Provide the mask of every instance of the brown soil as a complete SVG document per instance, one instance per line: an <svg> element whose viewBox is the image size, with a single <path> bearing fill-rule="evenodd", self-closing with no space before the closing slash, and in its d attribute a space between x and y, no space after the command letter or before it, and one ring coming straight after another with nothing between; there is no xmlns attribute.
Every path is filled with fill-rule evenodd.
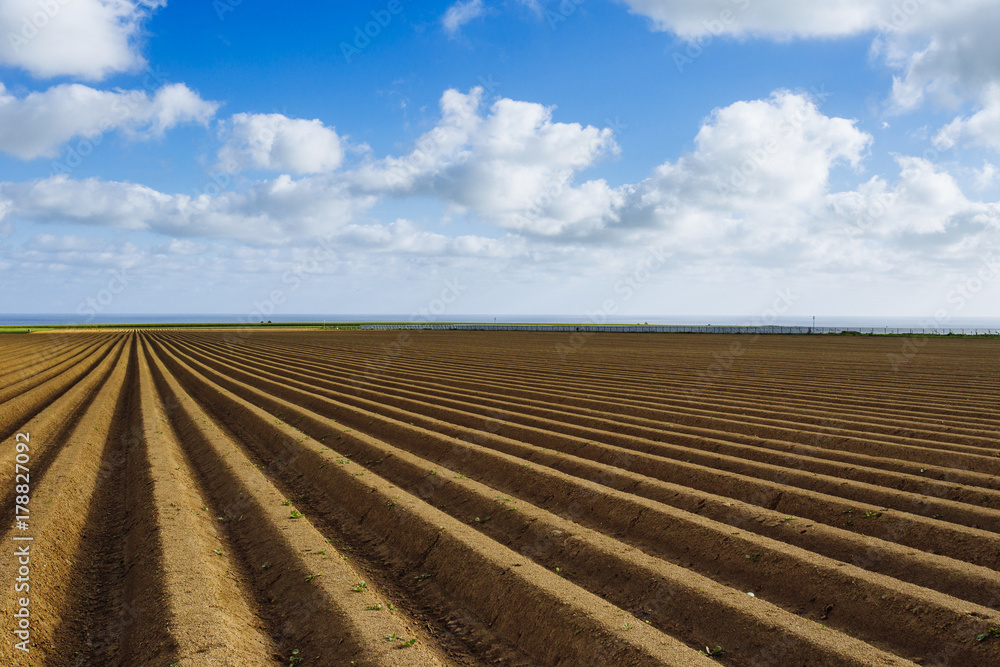
<svg viewBox="0 0 1000 667"><path fill-rule="evenodd" d="M904 338L602 334L571 341L568 334L496 332L224 331L91 332L53 336L0 336L0 506L7 545L31 535L31 653L15 649L18 563L11 546L0 559L0 622L8 639L0 643L2 665L565 665L1000 665L1000 637L977 638L1000 626L1000 351L994 339L930 339L904 347ZM15 526L15 435L31 433L30 531Z"/></svg>

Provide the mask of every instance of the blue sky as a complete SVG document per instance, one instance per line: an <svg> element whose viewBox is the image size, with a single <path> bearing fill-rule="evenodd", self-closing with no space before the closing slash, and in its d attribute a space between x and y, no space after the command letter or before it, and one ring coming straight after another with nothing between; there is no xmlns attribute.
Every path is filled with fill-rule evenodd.
<svg viewBox="0 0 1000 667"><path fill-rule="evenodd" d="M759 315L784 294L788 316L877 315L947 320L998 315L1000 161L1000 16L987 0L797 2L793 0L482 0L280 4L243 2L181 3L159 0L9 0L0 7L0 307L5 313L417 313L433 305L438 314Z"/></svg>

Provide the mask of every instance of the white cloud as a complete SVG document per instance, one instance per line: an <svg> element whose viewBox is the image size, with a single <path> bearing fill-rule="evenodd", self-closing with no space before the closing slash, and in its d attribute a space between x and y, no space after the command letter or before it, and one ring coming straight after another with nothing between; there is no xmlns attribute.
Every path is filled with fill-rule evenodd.
<svg viewBox="0 0 1000 667"><path fill-rule="evenodd" d="M840 162L858 166L873 138L856 128L854 121L825 116L808 96L778 90L770 99L739 102L713 112L697 133L694 151L657 168L652 176L630 190L627 208L622 213L627 225L668 228L680 225L715 226L721 231L738 225L742 216L760 216L754 224L778 226L800 219L798 211L827 192L830 170Z"/></svg>
<svg viewBox="0 0 1000 667"><path fill-rule="evenodd" d="M648 17L656 29L673 32L686 39L694 39L710 35L752 36L784 39L796 37L829 37L851 35L871 29L891 3L884 0L844 0L834 3L804 3L797 0L622 0L635 13Z"/></svg>
<svg viewBox="0 0 1000 667"><path fill-rule="evenodd" d="M152 11L167 4L165 0L5 0L0 6L0 64L23 68L36 77L72 76L90 80L100 80L113 73L134 70L145 64L137 49L141 26Z"/></svg>
<svg viewBox="0 0 1000 667"><path fill-rule="evenodd" d="M485 10L482 0L467 0L463 2L460 0L449 7L442 18L442 24L446 32L452 35L456 34L461 28L464 25L484 14Z"/></svg>
<svg viewBox="0 0 1000 667"><path fill-rule="evenodd" d="M908 3L894 4L895 18L883 38L875 42L876 53L883 53L889 65L901 72L894 78L893 101L902 109L912 109L928 99L940 104L956 105L964 101L977 100L984 87L1000 82L1000 44L996 38L1000 28L1000 15L993 0L961 0L945 3L925 1L916 4L919 8L914 11L904 12L902 7L910 8Z"/></svg>
<svg viewBox="0 0 1000 667"><path fill-rule="evenodd" d="M150 103L150 108L143 112L149 114L149 124L148 134L159 137L166 131L179 124L187 122L194 122L205 125L213 118L219 106L217 102L206 101L184 84L178 83L166 85L157 90ZM133 122L145 122L144 118L136 117Z"/></svg>
<svg viewBox="0 0 1000 667"><path fill-rule="evenodd" d="M155 249L163 254L178 255L198 255L204 252L209 247L205 244L196 242L189 239L170 239L167 243Z"/></svg>
<svg viewBox="0 0 1000 667"><path fill-rule="evenodd" d="M389 191L404 194L420 189L427 189L431 178L448 164L465 159L469 156L468 141L482 123L479 113L483 91L477 87L467 95L454 90L445 91L440 101L442 119L435 127L419 138L414 149L407 155L400 157L388 157L378 162L363 165L354 173L354 179L360 187L369 191L381 193Z"/></svg>
<svg viewBox="0 0 1000 667"><path fill-rule="evenodd" d="M501 227L545 235L599 229L619 197L602 181L592 181L575 186L574 174L619 151L611 130L552 121L553 107L503 98L495 101L486 114L481 113L483 91L477 87L467 95L450 89L441 98L442 120L416 142L416 148L405 157L391 157L362 167L352 176L360 187L375 192L387 192L399 195L423 194L437 196L461 210L467 210Z"/></svg>
<svg viewBox="0 0 1000 667"><path fill-rule="evenodd" d="M360 248L377 250L383 252L437 256L453 256L495 258L507 258L527 251L527 244L524 239L513 235L508 235L499 239L473 235L450 236L424 230L410 220L398 219L388 224L350 225L344 227L339 237L340 242Z"/></svg>
<svg viewBox="0 0 1000 667"><path fill-rule="evenodd" d="M319 173L333 171L341 165L344 153L340 138L334 130L325 126L318 120L291 119L279 114L248 114L242 113L233 116L224 129L230 137L219 153L219 162L231 170L255 167L277 171L288 171L298 174Z"/></svg>
<svg viewBox="0 0 1000 667"><path fill-rule="evenodd" d="M44 222L73 221L89 224L151 230L174 236L211 236L276 242L353 223L381 197L431 196L442 200L454 209L506 229L547 236L592 234L612 220L623 196L600 179L575 184L575 174L617 150L611 130L552 121L552 107L500 98L487 111L482 108L482 89L465 94L448 90L441 99L442 120L419 140L409 155L367 162L352 170L293 179L288 176L254 184L244 192L224 192L216 196L169 195L137 184L92 179L80 181L60 177L19 184L0 184L0 197L12 200L10 215ZM317 121L291 120L279 115L257 116L233 116L230 139L220 152L220 161L303 173L336 168L343 155L337 135Z"/></svg>
<svg viewBox="0 0 1000 667"><path fill-rule="evenodd" d="M182 122L207 123L218 107L216 103L203 100L183 84L172 84L161 87L151 98L146 91L103 91L79 84L63 84L41 92L34 92L20 99L9 93L0 82L0 150L24 159L57 156L59 147L77 136L93 137L115 129L122 129L135 136L162 136L163 132Z"/></svg>
<svg viewBox="0 0 1000 667"><path fill-rule="evenodd" d="M989 205L970 201L963 193L953 176L923 158L900 156L896 161L900 168L898 180L891 185L881 178L875 177L852 192L832 193L826 197L830 223L841 224L854 235L869 234L878 237L896 237L906 234L926 235L947 233L963 216L973 218L986 215L979 221L984 222L995 217L996 212L991 213Z"/></svg>
<svg viewBox="0 0 1000 667"><path fill-rule="evenodd" d="M913 109L929 97L939 103L952 104L976 99L984 86L1000 81L1000 41L995 37L1000 31L1000 16L994 0L953 0L949 2L881 0L840 0L836 2L802 2L798 0L620 0L635 13L649 18L654 29L671 32L688 41L703 44L716 37L757 38L777 40L848 37L870 33L874 36L873 53L882 58L895 72L892 99L898 110Z"/></svg>
<svg viewBox="0 0 1000 667"><path fill-rule="evenodd" d="M136 244L128 241L109 243L108 240L67 235L58 235L43 233L30 238L8 255L27 270L48 272L53 271L72 271L74 278L84 273L97 272L102 273L112 268L122 269L135 266L139 264L143 254Z"/></svg>
<svg viewBox="0 0 1000 667"><path fill-rule="evenodd" d="M542 0L518 0L519 4L524 6L537 16L541 17L544 12L544 8L542 4Z"/></svg>
<svg viewBox="0 0 1000 667"><path fill-rule="evenodd" d="M949 149L960 143L985 146L1000 151L1000 81L990 86L983 94L981 109L974 114L966 118L957 118L940 130L934 139L935 146L940 149Z"/></svg>
<svg viewBox="0 0 1000 667"><path fill-rule="evenodd" d="M978 190L985 190L991 188L997 181L1000 171L994 164L985 161L982 169L973 169L974 187ZM0 215L1 220L3 215Z"/></svg>
<svg viewBox="0 0 1000 667"><path fill-rule="evenodd" d="M666 248L692 266L709 261L713 267L766 267L770 270L822 270L836 273L858 269L868 276L883 271L920 272L930 265L949 263L957 267L975 257L975 249L1000 242L1000 208L997 204L972 201L962 191L952 174L922 158L898 157L899 175L891 182L876 176L854 189L830 192L830 173L837 164L860 166L873 139L850 120L825 116L808 97L780 90L767 100L739 102L713 112L696 135L695 150L657 168L649 179L625 188L626 203L616 210L622 222L607 229L624 245L642 244Z"/></svg>
<svg viewBox="0 0 1000 667"><path fill-rule="evenodd" d="M406 155L366 161L356 168L294 179L286 175L212 197L165 194L138 184L59 176L27 183L0 183L0 214L8 221L41 224L73 223L157 232L173 239L219 238L266 246L327 234L346 247L393 257L447 257L488 258L544 257L578 266L592 266L600 252L617 252L630 247L659 247L686 267L739 266L877 271L967 260L977 246L1000 241L1000 211L997 204L969 200L948 171L921 158L898 157L899 174L892 180L877 176L844 191L831 192L831 173L839 166L860 170L873 139L849 119L825 116L811 96L779 90L766 99L738 102L710 113L695 137L693 150L663 164L638 183L612 187L599 178L580 182L579 173L618 149L610 130L553 121L553 108L502 98L485 108L481 89L464 94L451 90L441 97L441 120ZM388 198L431 197L448 206L451 217L490 224L500 238L433 231L404 218L387 224L367 217L376 202ZM201 251L191 244L170 247L168 255L180 257ZM274 160L271 146L262 155Z"/></svg>
<svg viewBox="0 0 1000 667"><path fill-rule="evenodd" d="M257 183L244 192L225 192L215 197L165 194L143 185L97 179L73 180L63 174L45 179L23 183L0 183L0 198L11 201L9 216L32 221L54 223L67 222L135 230L148 230L174 237L210 237L236 239L264 244L283 243L292 238L328 233L352 221L375 202L375 197L351 195L345 185L319 177L297 180L284 176L269 182Z"/></svg>

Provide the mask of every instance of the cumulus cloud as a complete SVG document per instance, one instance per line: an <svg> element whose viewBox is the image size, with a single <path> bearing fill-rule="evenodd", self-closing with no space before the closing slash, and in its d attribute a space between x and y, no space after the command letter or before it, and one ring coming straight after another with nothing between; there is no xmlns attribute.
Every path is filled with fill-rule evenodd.
<svg viewBox="0 0 1000 667"><path fill-rule="evenodd" d="M449 7L442 18L442 24L446 32L452 35L457 34L461 27L466 24L484 14L485 10L482 0L467 0L464 2L460 0Z"/></svg>
<svg viewBox="0 0 1000 667"><path fill-rule="evenodd" d="M182 84L172 84L161 87L151 96L146 91L136 90L103 91L79 84L65 84L53 87L43 92L33 92L22 98L14 97L0 82L0 150L24 159L56 156L61 145L78 136L95 136L119 128L137 137L161 136L167 130L183 122L207 123L218 107L216 103L201 99L199 95Z"/></svg>
<svg viewBox="0 0 1000 667"><path fill-rule="evenodd" d="M360 188L377 193L390 192L405 194L430 188L433 177L448 165L468 158L470 154L468 141L482 123L479 114L483 90L478 88L467 95L455 90L446 90L440 101L441 119L435 127L419 138L414 149L408 155L397 157L390 156L377 162L363 165L353 175Z"/></svg>
<svg viewBox="0 0 1000 667"><path fill-rule="evenodd" d="M553 121L553 107L501 98L484 111L483 90L479 87L466 94L450 89L441 98L442 120L416 142L416 147L407 156L391 157L361 167L352 176L361 189L398 195L436 195L461 210L468 210L499 226L528 233L551 235L600 227L618 196L601 180L575 185L575 174L619 150L611 130Z"/></svg>
<svg viewBox="0 0 1000 667"><path fill-rule="evenodd" d="M219 106L217 102L203 100L197 93L181 83L165 85L156 91L147 108L143 109L133 121L141 126L144 122L149 122L148 135L160 137L166 131L179 124L187 122L194 122L204 125L214 116Z"/></svg>
<svg viewBox="0 0 1000 667"><path fill-rule="evenodd" d="M852 35L872 28L891 3L884 0L849 0L833 3L804 3L793 0L621 0L635 13L649 18L657 30L670 31L686 39L693 39L707 35L723 35L764 37L784 39L796 37L828 37Z"/></svg>
<svg viewBox="0 0 1000 667"><path fill-rule="evenodd" d="M661 247L694 265L703 260L734 266L743 265L839 272L863 267L866 273L949 262L957 266L973 257L975 248L1000 241L1000 207L995 203L972 201L963 193L952 173L922 158L898 156L899 174L891 180L876 176L852 189L831 192L830 174L837 165L860 167L873 140L851 120L825 116L810 97L779 90L766 100L738 102L713 112L698 131L694 150L655 169L650 177L635 185L622 187L626 201L617 211L620 221L604 238Z"/></svg>
<svg viewBox="0 0 1000 667"><path fill-rule="evenodd" d="M677 236L680 242L705 242L737 234L767 236L772 243L775 237L801 234L805 208L827 192L830 172L839 163L858 166L873 138L855 127L854 121L823 115L809 96L780 90L765 100L741 101L713 112L698 131L694 151L656 168L652 176L627 190L627 203L620 212L625 227L662 229Z"/></svg>
<svg viewBox="0 0 1000 667"><path fill-rule="evenodd" d="M676 165L666 165L659 170L663 175L686 172L681 182L711 174L711 181L722 178L715 189L734 205L742 207L753 205L780 206L808 201L825 190L831 168L841 161L857 167L873 139L870 135L857 129L855 121L823 115L810 95L777 90L769 99L737 102L713 112L700 129L695 139L696 150Z"/></svg>
<svg viewBox="0 0 1000 667"><path fill-rule="evenodd" d="M671 32L688 41L700 43L715 37L756 38L777 40L846 37L871 33L873 37L872 51L896 71L891 98L897 110L914 109L928 98L940 103L953 104L976 99L984 86L1000 81L1000 42L994 37L1000 30L1000 15L993 0L959 0L943 3L926 0L841 0L837 2L806 3L794 0L621 0L632 12L647 17L654 29Z"/></svg>
<svg viewBox="0 0 1000 667"><path fill-rule="evenodd" d="M141 27L152 11L167 4L164 0L5 0L0 7L0 64L22 68L38 78L69 76L90 80L100 80L113 73L134 70L145 64L136 47Z"/></svg>
<svg viewBox="0 0 1000 667"><path fill-rule="evenodd" d="M450 236L422 229L415 223L406 219L398 219L388 224L347 225L337 235L340 242L357 248L387 252L433 256L496 258L508 258L527 251L528 245L523 238L513 235L497 238L469 235Z"/></svg>
<svg viewBox="0 0 1000 667"><path fill-rule="evenodd" d="M997 181L1000 171L995 164L984 162L982 169L973 169L974 186L979 190L986 190L993 186ZM0 214L0 219L2 219L2 214Z"/></svg>
<svg viewBox="0 0 1000 667"><path fill-rule="evenodd" d="M96 270L103 274L109 270L134 266L150 258L134 242L87 237L68 234L39 233L33 235L14 247L8 248L5 254L8 258L35 269L58 270L75 270L75 277Z"/></svg>
<svg viewBox="0 0 1000 667"><path fill-rule="evenodd" d="M960 143L985 146L1000 151L1000 81L990 86L984 93L982 97L982 106L979 111L966 118L959 117L941 129L934 139L935 146L940 149L949 149Z"/></svg>
<svg viewBox="0 0 1000 667"><path fill-rule="evenodd" d="M175 237L210 237L236 239L265 244L286 242L291 238L327 233L352 221L375 202L374 197L353 195L341 184L317 177L294 180L287 176L256 184L242 192L226 191L214 197L163 193L139 184L92 179L78 180L60 175L24 183L0 183L0 198L11 201L10 216L40 222L68 222L135 230L148 230Z"/></svg>
<svg viewBox="0 0 1000 667"><path fill-rule="evenodd" d="M779 267L893 267L917 258L961 261L976 245L1000 241L1000 209L996 204L969 200L950 173L925 159L899 156L898 173L892 180L877 176L844 191L831 191L831 174L839 167L859 171L874 139L852 120L824 115L811 95L780 90L765 99L742 101L715 110L703 121L691 151L658 166L641 182L613 187L601 179L581 180L580 173L618 150L611 130L554 121L552 107L502 98L486 106L481 89L464 94L451 89L441 97L441 120L405 155L366 160L353 168L294 178L287 175L214 196L166 194L138 184L61 176L29 182L0 184L0 216L15 221L88 224L157 232L173 239L231 239L264 247L322 235L354 249L403 255L506 258L540 252L541 247L586 266L596 252L640 246L663 248L676 262ZM375 204L387 198L431 197L447 205L451 214L492 225L497 237L444 234L401 218L387 224L367 217ZM293 164L291 158L276 158L274 143L265 143L255 165ZM308 131L325 130L320 124L303 120ZM171 255L184 255L186 245L172 248Z"/></svg>
<svg viewBox="0 0 1000 667"><path fill-rule="evenodd" d="M966 197L953 176L924 158L900 156L895 159L901 171L894 185L879 177L873 178L854 191L829 194L825 199L830 221L843 225L852 235L869 234L881 237L897 237L907 234L925 235L946 233L963 218L973 219L985 224L997 220L997 212L988 204L973 202Z"/></svg>
<svg viewBox="0 0 1000 667"><path fill-rule="evenodd" d="M248 114L242 113L233 116L223 129L230 137L219 153L219 162L229 168L243 169L253 167L277 171L286 171L298 174L311 174L333 171L341 165L344 153L340 138L334 130L325 126L318 120L291 119L279 114Z"/></svg>
<svg viewBox="0 0 1000 667"><path fill-rule="evenodd" d="M936 3L925 0L921 2L893 4L892 17L884 34L875 44L875 52L883 54L888 64L901 72L893 80L893 99L900 109L912 109L928 99L940 104L953 105L979 98L981 91L992 84L1000 83L1000 43L995 39L1000 27L1000 14L991 0L962 0L946 3Z"/></svg>
<svg viewBox="0 0 1000 667"><path fill-rule="evenodd" d="M0 196L13 201L11 214L40 221L65 220L156 231L179 236L217 236L275 241L355 222L357 216L383 197L433 196L447 203L451 208L508 230L548 236L587 235L602 228L615 217L614 209L622 203L622 194L599 179L576 184L577 173L618 150L611 130L553 121L551 107L501 98L484 110L481 88L466 94L450 89L441 98L441 122L419 139L409 155L367 161L348 171L334 171L344 156L337 134L317 121L292 120L280 115L237 115L227 124L230 137L219 153L220 161L231 166L252 166L298 173L329 172L297 179L286 176L252 185L248 190L195 197L161 193L141 185L92 179L81 181L59 177L29 183L0 185Z"/></svg>

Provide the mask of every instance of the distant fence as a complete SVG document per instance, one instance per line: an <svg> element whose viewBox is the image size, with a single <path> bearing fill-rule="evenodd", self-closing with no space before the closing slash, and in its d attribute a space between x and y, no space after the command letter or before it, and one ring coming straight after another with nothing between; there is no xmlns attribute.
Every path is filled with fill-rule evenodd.
<svg viewBox="0 0 1000 667"><path fill-rule="evenodd" d="M1000 335L1000 329L950 328L935 328L845 327L771 326L647 325L591 325L523 324L397 323L393 324L364 324L359 327L366 330L448 330L471 331L506 331L634 333L702 333L725 334L845 334L868 335L950 335L971 336Z"/></svg>

